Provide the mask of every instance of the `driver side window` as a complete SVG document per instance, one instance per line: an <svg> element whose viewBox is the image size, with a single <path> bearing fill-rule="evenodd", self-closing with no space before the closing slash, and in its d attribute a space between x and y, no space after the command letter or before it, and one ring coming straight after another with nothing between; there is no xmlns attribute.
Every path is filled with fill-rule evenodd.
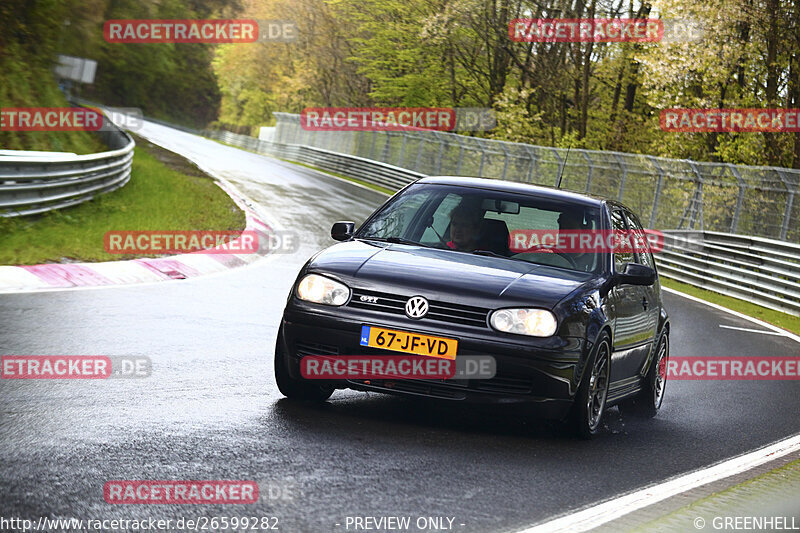
<svg viewBox="0 0 800 533"><path fill-rule="evenodd" d="M428 200L432 193L429 189L422 191L407 193L400 197L390 204L373 219L370 224L370 230L365 233L365 237L387 238L393 236L405 238L410 222L424 202Z"/></svg>
<svg viewBox="0 0 800 533"><path fill-rule="evenodd" d="M432 221L425 229L420 240L421 243L437 246L442 244L440 237L446 242L446 234L450 221L450 212L460 203L462 196L450 193L444 197L432 215Z"/></svg>

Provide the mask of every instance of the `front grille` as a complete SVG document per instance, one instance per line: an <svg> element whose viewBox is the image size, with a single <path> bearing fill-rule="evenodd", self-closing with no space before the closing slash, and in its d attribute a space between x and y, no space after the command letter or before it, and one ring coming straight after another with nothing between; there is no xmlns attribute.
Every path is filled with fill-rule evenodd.
<svg viewBox="0 0 800 533"><path fill-rule="evenodd" d="M349 380L353 383L376 386L376 387L410 393L414 393L426 396L445 399L464 399L465 395L463 391L453 386L453 384L420 380L376 380Z"/></svg>
<svg viewBox="0 0 800 533"><path fill-rule="evenodd" d="M495 376L494 378L486 380L471 380L474 388L482 391L499 393L520 394L530 394L532 391L532 381L529 379L524 379L501 376Z"/></svg>
<svg viewBox="0 0 800 533"><path fill-rule="evenodd" d="M393 380L350 380L355 383L370 384L376 386L405 392L409 392L438 397L457 399L464 397L464 392L470 390L489 393L504 394L532 394L532 383L530 379L497 376L491 379L485 380L478 379L472 380L405 380L401 379Z"/></svg>
<svg viewBox="0 0 800 533"><path fill-rule="evenodd" d="M450 303L429 300L429 311L421 320L422 322L429 320L487 328L486 318L488 313L487 309ZM352 298L348 306L355 308L370 310L405 316L405 306L409 297L362 289L354 289ZM368 301L376 297L378 301Z"/></svg>
<svg viewBox="0 0 800 533"><path fill-rule="evenodd" d="M338 347L330 345L317 344L313 343L298 342L296 345L296 356L301 357L309 356L332 355L339 355Z"/></svg>

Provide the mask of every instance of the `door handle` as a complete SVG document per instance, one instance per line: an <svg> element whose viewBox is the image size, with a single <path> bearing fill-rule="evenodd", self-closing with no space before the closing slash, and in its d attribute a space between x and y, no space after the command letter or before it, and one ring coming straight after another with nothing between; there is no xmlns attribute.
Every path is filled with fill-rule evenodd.
<svg viewBox="0 0 800 533"><path fill-rule="evenodd" d="M642 305L644 310L647 310L648 306L648 302L645 296L644 298L643 296L642 301Z"/></svg>

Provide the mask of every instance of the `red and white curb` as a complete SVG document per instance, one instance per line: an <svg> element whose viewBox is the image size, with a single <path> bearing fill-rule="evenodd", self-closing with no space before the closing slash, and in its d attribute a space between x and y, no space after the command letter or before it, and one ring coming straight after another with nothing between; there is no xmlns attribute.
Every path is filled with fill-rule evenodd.
<svg viewBox="0 0 800 533"><path fill-rule="evenodd" d="M216 273L250 264L269 254L267 243L274 228L269 225L249 206L247 201L229 184L221 180L216 182L246 214L246 230L255 232L258 236L259 248L257 253L238 254L224 253L206 253L202 251L157 258L88 263L46 264L27 266L0 266L0 293L7 293L137 284L189 278Z"/></svg>

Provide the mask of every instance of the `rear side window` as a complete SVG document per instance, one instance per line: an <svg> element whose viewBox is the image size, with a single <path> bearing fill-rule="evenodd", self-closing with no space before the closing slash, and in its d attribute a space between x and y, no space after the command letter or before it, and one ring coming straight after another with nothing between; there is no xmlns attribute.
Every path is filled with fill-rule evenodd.
<svg viewBox="0 0 800 533"><path fill-rule="evenodd" d="M653 268L655 268L654 264L654 260L649 249L649 245L644 237L644 231L643 227L632 213L626 212L626 219L632 232L638 236L642 234L643 238L641 240L647 246L647 250L637 250L636 254L637 262L646 266Z"/></svg>
<svg viewBox="0 0 800 533"><path fill-rule="evenodd" d="M616 251L613 253L614 259L614 267L616 272L623 272L625 263L631 263L635 262L634 254L630 251ZM623 212L615 208L611 213L612 229L616 231L627 231L628 229Z"/></svg>

